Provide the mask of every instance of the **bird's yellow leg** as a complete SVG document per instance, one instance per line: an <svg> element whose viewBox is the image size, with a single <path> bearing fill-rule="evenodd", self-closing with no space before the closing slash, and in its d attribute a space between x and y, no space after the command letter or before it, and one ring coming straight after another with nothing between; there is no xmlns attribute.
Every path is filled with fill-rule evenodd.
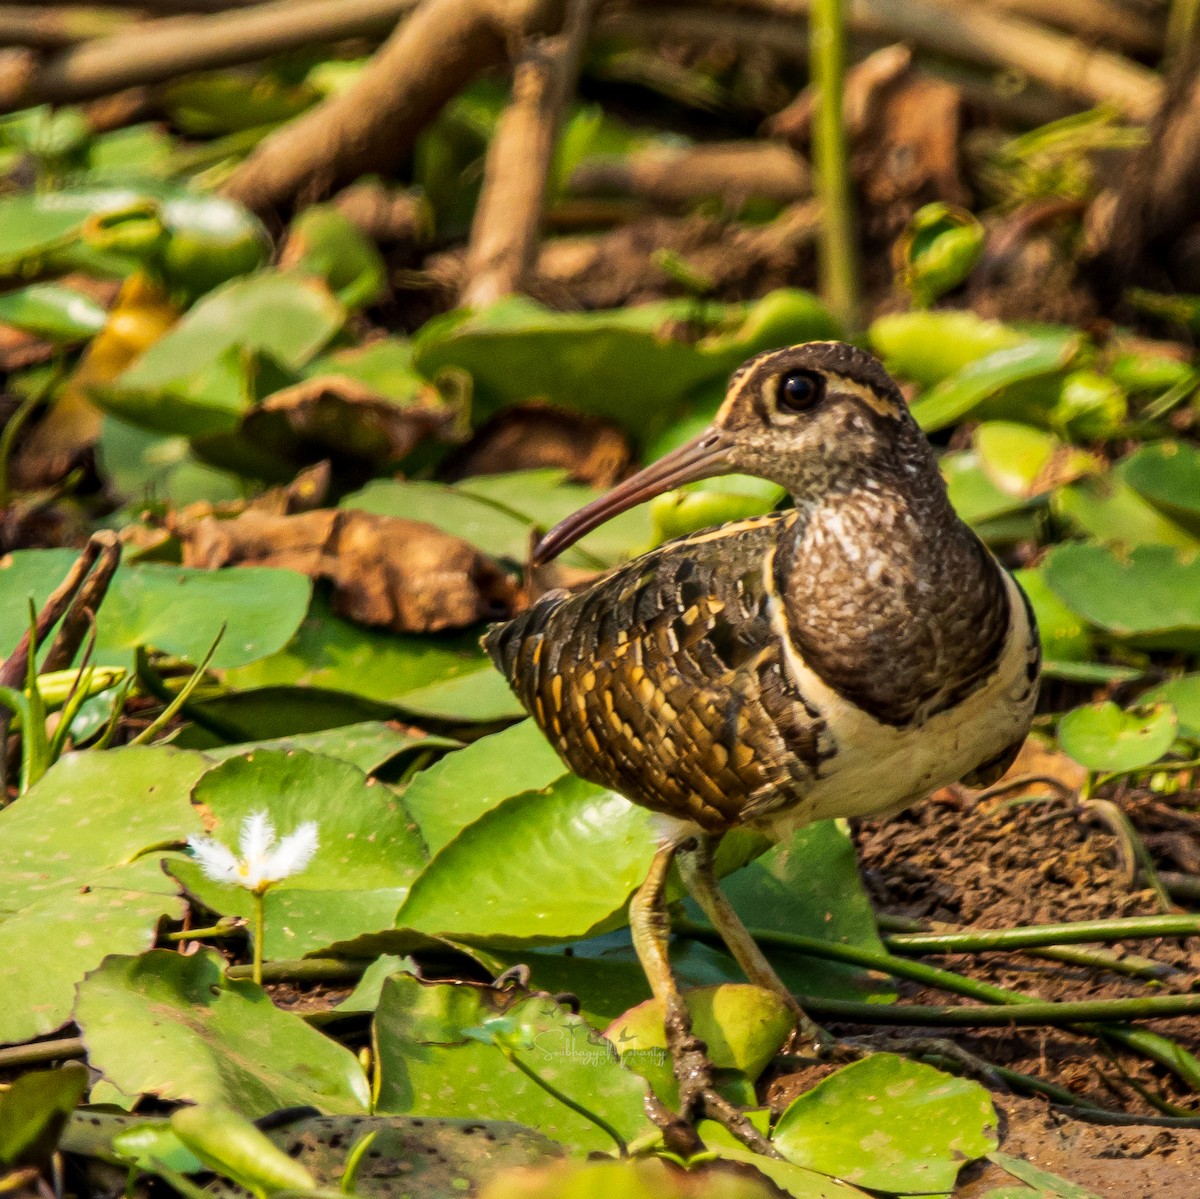
<svg viewBox="0 0 1200 1199"><path fill-rule="evenodd" d="M693 1033L690 1014L671 967L668 954L670 923L665 901L666 881L677 849L674 843L661 847L653 860L648 876L630 902L630 922L634 946L655 997L662 1007L667 1041L679 1087L683 1116L703 1115L718 1121L753 1151L775 1157L779 1155L741 1111L719 1094L713 1086L713 1068L704 1043Z"/></svg>
<svg viewBox="0 0 1200 1199"><path fill-rule="evenodd" d="M688 892L701 908L750 982L773 992L783 999L796 1016L798 1037L801 1042L822 1053L828 1052L833 1042L832 1037L805 1014L795 997L781 979L747 929L730 902L719 889L713 867L713 854L719 839L700 834L677 846L677 866Z"/></svg>

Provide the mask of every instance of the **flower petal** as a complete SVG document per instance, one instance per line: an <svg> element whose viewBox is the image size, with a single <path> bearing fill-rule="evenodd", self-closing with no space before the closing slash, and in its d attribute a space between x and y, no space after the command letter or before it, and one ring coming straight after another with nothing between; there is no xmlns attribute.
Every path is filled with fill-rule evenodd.
<svg viewBox="0 0 1200 1199"><path fill-rule="evenodd" d="M238 860L229 848L214 838L201 836L189 836L187 843L201 869L206 876L214 881L242 884L240 873Z"/></svg>
<svg viewBox="0 0 1200 1199"><path fill-rule="evenodd" d="M265 808L249 814L243 822L240 839L240 847L243 858L249 868L253 869L254 865L266 858L275 842L275 830L269 815Z"/></svg>
<svg viewBox="0 0 1200 1199"><path fill-rule="evenodd" d="M306 868L319 848L319 830L317 822L306 822L284 838L263 863L262 882L277 882Z"/></svg>

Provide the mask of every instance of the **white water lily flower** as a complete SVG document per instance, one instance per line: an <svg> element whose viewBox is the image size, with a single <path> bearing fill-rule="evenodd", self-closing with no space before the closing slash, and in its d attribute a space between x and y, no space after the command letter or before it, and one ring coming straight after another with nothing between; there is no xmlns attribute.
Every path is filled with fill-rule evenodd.
<svg viewBox="0 0 1200 1199"><path fill-rule="evenodd" d="M193 836L188 838L188 845L205 875L214 881L234 884L256 893L264 892L269 886L303 870L310 862L319 847L318 826L316 822L305 822L277 843L275 830L266 810L250 813L244 820L239 841L240 859L225 845L211 837Z"/></svg>

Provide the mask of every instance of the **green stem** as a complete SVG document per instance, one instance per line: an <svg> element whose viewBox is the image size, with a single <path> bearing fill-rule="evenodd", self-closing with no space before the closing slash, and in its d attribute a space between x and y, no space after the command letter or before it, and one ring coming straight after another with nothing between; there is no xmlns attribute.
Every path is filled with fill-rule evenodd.
<svg viewBox="0 0 1200 1199"><path fill-rule="evenodd" d="M959 932L906 932L889 935L885 939L888 948L900 953L948 953L1014 950L1098 942L1110 942L1135 938L1200 936L1200 915L1165 915L1075 922L992 930L966 930Z"/></svg>
<svg viewBox="0 0 1200 1199"><path fill-rule="evenodd" d="M886 953L771 930L749 929L750 934L761 944L829 960L847 962L971 998L987 1004L1025 1005L1044 1002L1015 991L970 979L950 971ZM1200 1062L1185 1049L1169 1039L1145 1029L1110 1027L1088 1023L1075 1025L1072 1031L1103 1038L1142 1053L1174 1073L1194 1089L1200 1090ZM723 942L712 926L680 919L675 926L681 934L721 946Z"/></svg>
<svg viewBox="0 0 1200 1199"><path fill-rule="evenodd" d="M261 979L254 978L254 966L246 965L231 966L225 974L230 979L251 979L270 983L287 982L311 983L316 982L354 982L361 978L369 962L365 960L359 961L313 958L315 959L281 960L260 965Z"/></svg>
<svg viewBox="0 0 1200 1199"><path fill-rule="evenodd" d="M1200 1013L1200 994L1191 994L1070 1002L1031 1000L1019 1003L1006 1002L977 1006L950 1006L907 1004L882 1004L797 995L801 1005L808 1013L853 1022L889 1025L937 1025L949 1027L1078 1026L1084 1023L1127 1022L1131 1020L1173 1018Z"/></svg>
<svg viewBox="0 0 1200 1199"><path fill-rule="evenodd" d="M80 1059L86 1057L86 1047L82 1038L69 1037L0 1049L0 1070L8 1070L55 1061Z"/></svg>
<svg viewBox="0 0 1200 1199"><path fill-rule="evenodd" d="M846 64L845 0L813 0L810 12L810 76L815 95L813 143L816 193L821 205L820 276L822 293L828 305L852 332L859 324L859 294L857 252L843 111Z"/></svg>
<svg viewBox="0 0 1200 1199"><path fill-rule="evenodd" d="M215 925L191 929L185 929L165 934L163 939L171 944L190 940L209 939L221 939L239 934L244 926L243 921L236 917L222 917Z"/></svg>
<svg viewBox="0 0 1200 1199"><path fill-rule="evenodd" d="M616 1145L621 1158L628 1157L628 1146L617 1130L600 1116L576 1101L542 1077L518 1056L510 1047L499 1042L493 1042L509 1062L555 1099L606 1133Z"/></svg>
<svg viewBox="0 0 1200 1199"><path fill-rule="evenodd" d="M263 951L265 920L265 891L256 889L253 893L253 948L252 981L259 985L263 984Z"/></svg>

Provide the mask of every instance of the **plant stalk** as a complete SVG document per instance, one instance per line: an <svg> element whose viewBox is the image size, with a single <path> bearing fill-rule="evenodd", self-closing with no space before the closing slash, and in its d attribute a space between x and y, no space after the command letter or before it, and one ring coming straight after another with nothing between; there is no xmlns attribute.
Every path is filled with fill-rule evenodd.
<svg viewBox="0 0 1200 1199"><path fill-rule="evenodd" d="M1200 915L1166 915L1146 917L1130 917L1096 921L1085 921L993 930L966 930L959 932L905 932L888 935L885 939L888 948L899 953L948 953L1014 950L1096 942L1110 942L1136 938L1200 936Z"/></svg>
<svg viewBox="0 0 1200 1199"><path fill-rule="evenodd" d="M815 95L813 142L816 193L821 205L821 228L819 242L819 264L821 291L824 299L850 332L857 330L860 316L859 278L843 102L846 68L845 0L812 0L810 19L810 76Z"/></svg>

